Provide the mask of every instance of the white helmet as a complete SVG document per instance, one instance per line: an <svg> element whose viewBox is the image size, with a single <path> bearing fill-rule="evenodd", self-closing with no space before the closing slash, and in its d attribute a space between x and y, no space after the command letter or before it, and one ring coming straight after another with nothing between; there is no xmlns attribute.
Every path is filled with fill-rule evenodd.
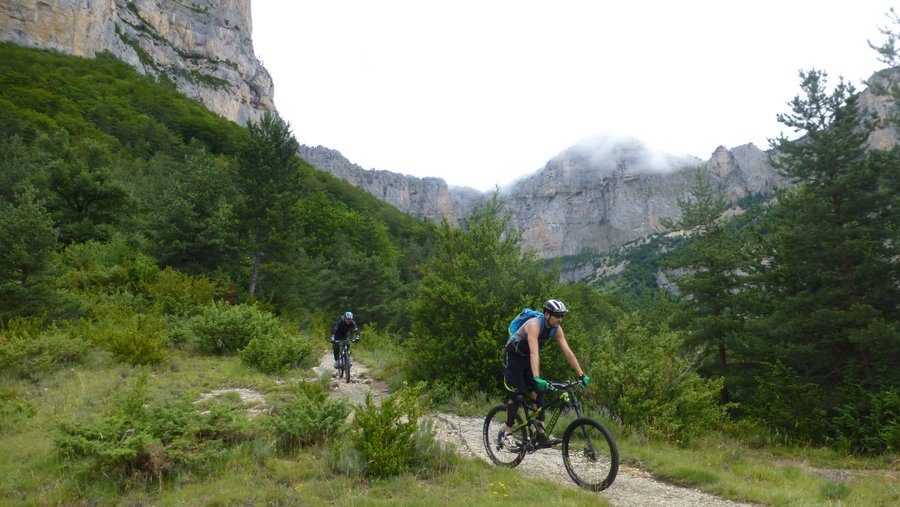
<svg viewBox="0 0 900 507"><path fill-rule="evenodd" d="M567 308L561 301L553 299L549 299L542 305L542 309L554 315L563 315L567 313Z"/></svg>

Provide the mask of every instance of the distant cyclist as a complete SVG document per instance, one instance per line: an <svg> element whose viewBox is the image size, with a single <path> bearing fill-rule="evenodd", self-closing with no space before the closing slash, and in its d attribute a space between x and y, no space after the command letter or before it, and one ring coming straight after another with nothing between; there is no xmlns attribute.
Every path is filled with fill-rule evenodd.
<svg viewBox="0 0 900 507"><path fill-rule="evenodd" d="M560 300L550 299L542 305L543 317L534 317L527 321L516 331L506 347L505 354L504 383L509 395L506 424L503 440L509 443L517 412L524 402L527 393L537 405L542 406L543 392L548 386L548 382L540 377L540 354L546 343L554 337L567 362L579 377L586 388L591 379L585 375L576 357L569 347L561 323L568 310ZM538 437L541 447L548 447L561 443L560 439L545 434L543 426L543 412L538 417Z"/></svg>
<svg viewBox="0 0 900 507"><path fill-rule="evenodd" d="M332 335L331 340L333 347L334 367L338 369L341 349L341 341L348 340L350 337L351 330L355 332L355 336L358 341L359 337L359 328L351 311L347 311L337 319L331 330Z"/></svg>

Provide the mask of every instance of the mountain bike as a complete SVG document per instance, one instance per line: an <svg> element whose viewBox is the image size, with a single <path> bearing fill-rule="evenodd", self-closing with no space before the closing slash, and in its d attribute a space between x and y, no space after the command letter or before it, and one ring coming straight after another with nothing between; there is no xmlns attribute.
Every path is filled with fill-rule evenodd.
<svg viewBox="0 0 900 507"><path fill-rule="evenodd" d="M344 340L338 340L342 342L339 357L337 369L338 369L338 379L346 377L346 383L350 383L350 369L352 364L349 344L351 340L349 338ZM357 343L361 340L358 335L352 340L353 343Z"/></svg>
<svg viewBox="0 0 900 507"><path fill-rule="evenodd" d="M540 408L529 401L523 404L523 410L517 413L511 436L504 441L503 435L507 416L507 405L499 405L492 408L485 418L483 429L483 443L489 457L497 465L511 468L517 466L525 456L545 447L541 445L537 430L538 416L542 411L551 415L549 422L545 423L545 434L549 435L558 421L560 414L575 410L576 417L565 429L562 439L562 457L565 468L572 480L581 487L594 491L601 491L609 487L614 481L618 472L619 460L618 449L610 431L596 419L582 416L580 403L574 389L581 384L580 380L562 382L550 382L547 390L560 393Z"/></svg>

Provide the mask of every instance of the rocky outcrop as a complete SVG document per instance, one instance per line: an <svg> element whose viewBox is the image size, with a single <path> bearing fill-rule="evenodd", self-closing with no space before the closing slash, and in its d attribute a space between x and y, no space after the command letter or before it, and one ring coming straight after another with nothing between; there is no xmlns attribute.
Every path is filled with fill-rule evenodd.
<svg viewBox="0 0 900 507"><path fill-rule="evenodd" d="M895 87L900 83L900 67L892 69L886 69L876 73L867 81L868 87L860 93L859 105L861 113L865 116L874 115L881 120L898 114L898 106L892 92L896 91ZM896 125L890 123L881 125L870 133L867 142L869 147L877 149L890 149L896 146L900 133Z"/></svg>
<svg viewBox="0 0 900 507"><path fill-rule="evenodd" d="M199 100L209 109L239 124L259 119L264 111L272 109L274 89L271 77L255 56L251 38L252 28L250 0L192 0L183 2L174 0L4 0L0 5L0 39L24 46L55 50L79 56L90 57L106 50L146 74L169 79L185 95Z"/></svg>
<svg viewBox="0 0 900 507"><path fill-rule="evenodd" d="M439 223L445 218L451 225L457 225L476 205L484 200L485 196L477 190L465 187L449 187L442 178L419 178L383 170L367 170L347 160L340 152L320 146L314 147L304 145L299 148L299 155L314 167L352 184L391 204L399 209L420 219Z"/></svg>
<svg viewBox="0 0 900 507"><path fill-rule="evenodd" d="M552 160L540 171L514 184L505 194L507 208L512 213L514 225L522 230L525 245L538 251L543 258L551 258L576 255L586 252L605 253L634 240L663 231L662 219L680 219L678 199L684 197L694 169L700 167L709 171L712 183L732 201L750 194L769 192L781 182L764 153L751 144L728 150L720 146L707 163L692 157L677 157L653 154L636 140L614 145L578 146L569 149Z"/></svg>
<svg viewBox="0 0 900 507"><path fill-rule="evenodd" d="M505 209L511 213L511 224L522 231L524 247L536 250L541 257L548 258L576 255L584 252L605 253L640 238L663 231L662 219L678 219L681 211L676 200L683 198L695 167L702 167L709 171L713 183L732 201L751 194L768 193L783 182L769 163L766 153L750 144L729 149L720 146L706 163L694 157L677 157L653 153L637 140L595 140L574 146L559 154L541 170L518 181L500 192ZM338 152L324 147L301 146L299 154L313 166L362 189L418 218L435 222L445 219L455 226L478 204L485 201L489 195L470 188L450 187L440 178L418 178L382 170L367 170L349 161Z"/></svg>
<svg viewBox="0 0 900 507"><path fill-rule="evenodd" d="M720 145L706 162L696 158L654 154L637 140L594 139L566 149L539 171L520 180L501 191L505 205L512 217L512 224L523 232L524 246L534 249L544 258L578 255L586 252L603 254L647 236L663 231L662 218L680 219L678 199L684 197L694 168L701 167L708 171L712 182L731 203L750 195L769 194L788 183L770 164L769 153L751 144L727 148ZM368 191L417 217L437 221L446 218L452 223L458 223L480 199L472 188L465 193L455 188L448 188L441 179L425 186L425 181L384 171L365 171L339 156L340 164L329 164L321 158L311 157L311 163ZM872 114L882 119L898 114L897 104L890 91L900 80L900 68L879 71L867 81L868 87L860 93L860 108L863 115ZM898 128L886 122L869 135L868 146L887 150L897 144Z"/></svg>

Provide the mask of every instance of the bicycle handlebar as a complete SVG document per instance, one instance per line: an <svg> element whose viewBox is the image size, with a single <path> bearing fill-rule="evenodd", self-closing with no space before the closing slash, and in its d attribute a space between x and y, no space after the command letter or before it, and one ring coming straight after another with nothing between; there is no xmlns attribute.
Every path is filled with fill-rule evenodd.
<svg viewBox="0 0 900 507"><path fill-rule="evenodd" d="M548 381L548 386L547 390L550 391L562 390L566 390L572 387L579 386L583 387L581 380L572 380L568 381L564 381L560 382L556 381Z"/></svg>

